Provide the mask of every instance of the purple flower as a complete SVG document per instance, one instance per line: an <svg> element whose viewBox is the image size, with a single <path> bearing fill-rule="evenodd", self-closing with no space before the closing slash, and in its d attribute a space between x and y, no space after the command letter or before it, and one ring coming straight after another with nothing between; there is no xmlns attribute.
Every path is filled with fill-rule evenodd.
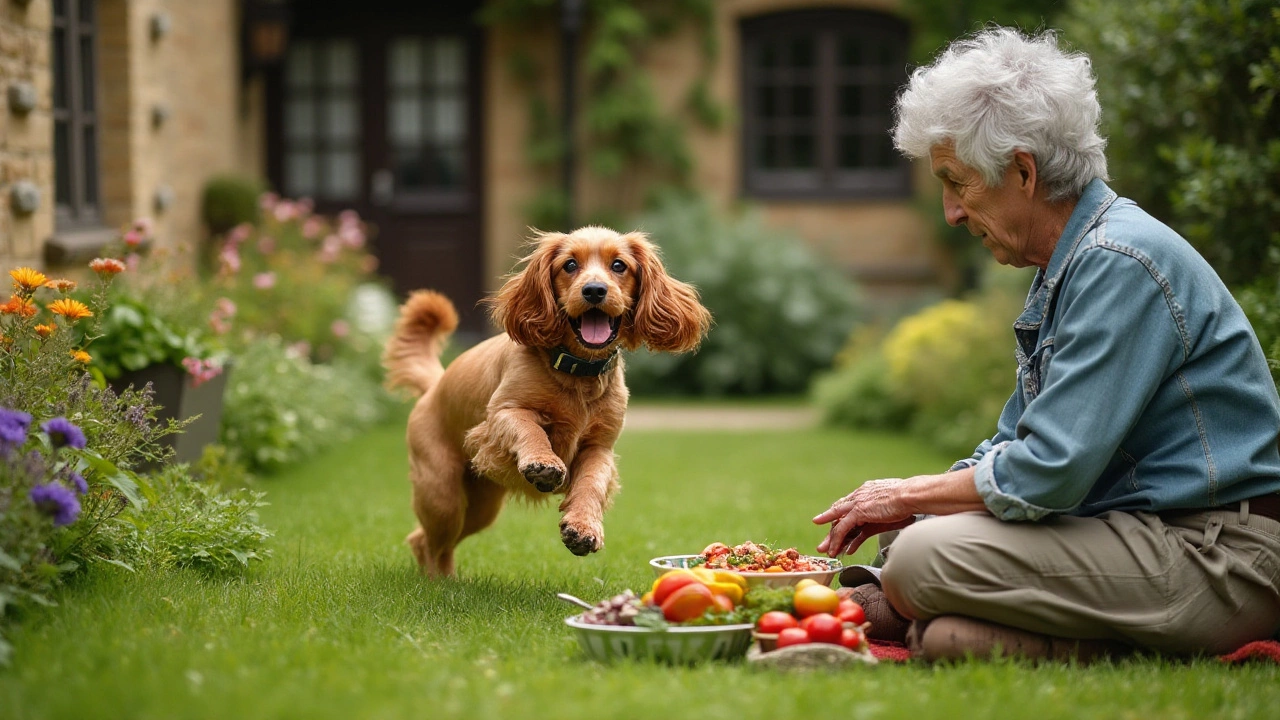
<svg viewBox="0 0 1280 720"><path fill-rule="evenodd" d="M25 442L27 430L32 418L29 414L22 412L0 407L0 447L16 446Z"/></svg>
<svg viewBox="0 0 1280 720"><path fill-rule="evenodd" d="M53 516L54 526L63 526L71 524L78 516L81 510L81 506L73 491L58 483L49 483L35 486L30 493L31 500L42 512Z"/></svg>
<svg viewBox="0 0 1280 720"><path fill-rule="evenodd" d="M41 428L49 437L55 448L66 446L82 450L86 445L86 437L80 429L65 418L59 417L50 420L42 424Z"/></svg>
<svg viewBox="0 0 1280 720"><path fill-rule="evenodd" d="M78 494L83 495L87 493L88 487L86 480L78 473L72 471L69 475L70 480Z"/></svg>

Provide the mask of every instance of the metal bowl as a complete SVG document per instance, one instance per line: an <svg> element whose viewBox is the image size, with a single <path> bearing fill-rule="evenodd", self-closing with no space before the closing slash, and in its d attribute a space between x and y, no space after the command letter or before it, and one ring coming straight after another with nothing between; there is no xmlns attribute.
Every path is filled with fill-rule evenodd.
<svg viewBox="0 0 1280 720"><path fill-rule="evenodd" d="M749 586L780 587L793 586L803 579L811 579L824 586L829 586L834 578L844 569L839 560L828 558L814 558L810 559L825 560L830 568L826 570L799 572L750 572L734 571L743 577ZM696 555L673 555L654 558L648 562L657 577L674 569L687 568L691 560L702 556Z"/></svg>
<svg viewBox="0 0 1280 720"><path fill-rule="evenodd" d="M566 618L565 623L574 630L577 639L585 654L595 660L606 662L627 658L667 662L672 664L687 665L713 660L729 660L743 657L751 644L753 624L741 624L714 626L673 627L661 631L640 627L588 624L581 621L581 614Z"/></svg>

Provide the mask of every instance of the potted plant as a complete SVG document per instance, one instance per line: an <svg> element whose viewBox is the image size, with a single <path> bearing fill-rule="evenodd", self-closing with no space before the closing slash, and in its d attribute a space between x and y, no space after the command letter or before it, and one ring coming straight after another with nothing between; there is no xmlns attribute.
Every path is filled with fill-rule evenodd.
<svg viewBox="0 0 1280 720"><path fill-rule="evenodd" d="M140 389L151 383L159 421L188 421L183 432L166 437L177 462L198 461L204 447L218 440L222 411L222 401L229 369L226 353L219 350L214 336L205 329L199 295L191 290L191 273L166 268L155 257L144 260L135 253L137 237L125 232L124 259L100 258L95 269L108 268L118 273L133 268L111 286L106 306L85 338L85 347L92 359L88 369L98 380L119 391L131 386Z"/></svg>

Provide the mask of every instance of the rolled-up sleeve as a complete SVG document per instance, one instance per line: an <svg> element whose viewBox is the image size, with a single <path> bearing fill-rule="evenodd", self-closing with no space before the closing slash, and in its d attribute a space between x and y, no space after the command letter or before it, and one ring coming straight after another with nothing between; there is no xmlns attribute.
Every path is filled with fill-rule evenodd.
<svg viewBox="0 0 1280 720"><path fill-rule="evenodd" d="M1186 347L1177 322L1177 303L1143 257L1103 245L1084 249L1067 270L1057 299L1054 337L1049 340L1052 352L1041 356L1041 392L1026 404L1008 436L985 450L974 464L976 488L991 512L1001 519L1015 521L1037 520L1054 513L1068 513L1083 502L1169 371L1185 358Z"/></svg>

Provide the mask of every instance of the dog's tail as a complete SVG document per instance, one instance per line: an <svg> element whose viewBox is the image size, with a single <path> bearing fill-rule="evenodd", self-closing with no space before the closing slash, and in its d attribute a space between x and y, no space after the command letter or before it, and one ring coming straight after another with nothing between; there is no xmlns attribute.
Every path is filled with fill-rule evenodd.
<svg viewBox="0 0 1280 720"><path fill-rule="evenodd" d="M419 396L426 393L444 372L440 357L447 339L459 323L454 305L443 295L434 291L424 290L413 292L402 306L392 337L388 340L382 356L382 363L387 372L384 385L389 389L407 388Z"/></svg>

